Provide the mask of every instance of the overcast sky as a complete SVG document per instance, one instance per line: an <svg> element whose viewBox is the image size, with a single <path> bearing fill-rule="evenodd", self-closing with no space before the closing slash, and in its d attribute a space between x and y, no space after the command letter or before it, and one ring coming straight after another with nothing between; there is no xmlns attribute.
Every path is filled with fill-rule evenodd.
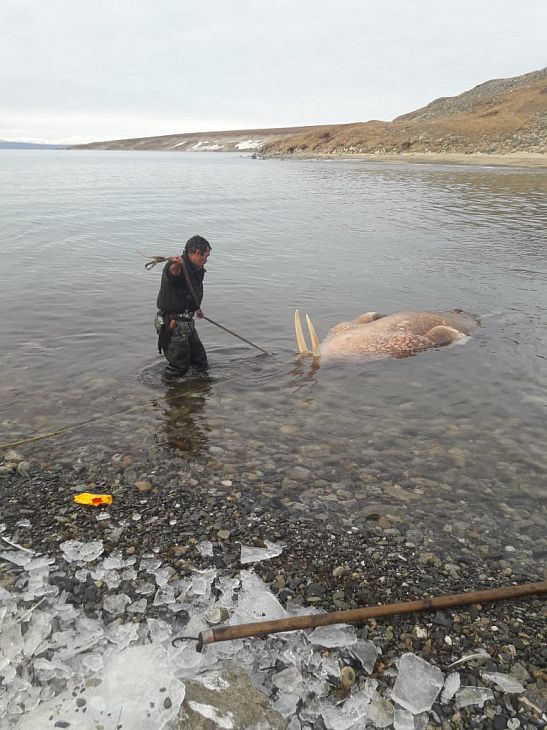
<svg viewBox="0 0 547 730"><path fill-rule="evenodd" d="M484 81L521 74L547 66L547 0L223 0L0 0L0 138L73 142L200 131L270 127L389 119L422 106L437 97L456 95Z"/></svg>

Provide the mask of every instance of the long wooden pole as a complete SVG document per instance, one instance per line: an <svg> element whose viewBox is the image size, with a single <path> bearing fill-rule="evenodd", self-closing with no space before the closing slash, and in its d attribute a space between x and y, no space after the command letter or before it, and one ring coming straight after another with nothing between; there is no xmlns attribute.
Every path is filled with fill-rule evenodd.
<svg viewBox="0 0 547 730"><path fill-rule="evenodd" d="M199 634L198 651L206 644L222 641L244 638L272 633L292 631L339 623L361 622L368 619L416 612L434 609L441 609L470 604L517 598L547 593L547 581L534 583L430 598L419 600L340 611L330 613L298 616L282 619L228 626L207 630Z"/></svg>
<svg viewBox="0 0 547 730"><path fill-rule="evenodd" d="M204 315L203 319L223 330L249 345L258 350L264 354L268 355L272 354L228 328L211 319ZM168 262L173 257L155 256L145 256L150 259L145 265L145 269L150 270L159 263ZM195 299L198 309L200 305L192 286L188 278L186 270L183 264L183 270L191 292Z"/></svg>

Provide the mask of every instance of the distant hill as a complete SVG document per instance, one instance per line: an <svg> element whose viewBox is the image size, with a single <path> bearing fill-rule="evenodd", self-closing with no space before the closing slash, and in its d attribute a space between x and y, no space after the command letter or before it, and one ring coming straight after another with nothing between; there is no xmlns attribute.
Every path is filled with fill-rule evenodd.
<svg viewBox="0 0 547 730"><path fill-rule="evenodd" d="M48 144L19 142L15 142L4 140L0 140L0 149L63 149L67 149L67 145L58 145Z"/></svg>
<svg viewBox="0 0 547 730"><path fill-rule="evenodd" d="M513 78L488 81L457 96L440 98L420 109L401 116L390 122L377 121L297 127L203 132L117 140L78 145L72 149L255 152L258 156L338 154L346 155L357 154L446 153L498 155L512 153L545 153L547 144L547 68Z"/></svg>
<svg viewBox="0 0 547 730"><path fill-rule="evenodd" d="M294 134L301 133L316 129L316 127L301 127L236 130L188 133L151 137L124 139L91 143L83 145L74 146L73 149L117 150L149 150L182 151L253 152L263 147L266 143L281 140Z"/></svg>
<svg viewBox="0 0 547 730"><path fill-rule="evenodd" d="M547 68L508 79L490 80L457 96L440 98L420 109L401 116L390 122L373 121L346 125L336 125L316 131L301 133L267 144L262 151L267 155L332 153L337 154L362 153L366 154L431 153L462 153L505 154L513 152L526 152L545 153L547 144Z"/></svg>

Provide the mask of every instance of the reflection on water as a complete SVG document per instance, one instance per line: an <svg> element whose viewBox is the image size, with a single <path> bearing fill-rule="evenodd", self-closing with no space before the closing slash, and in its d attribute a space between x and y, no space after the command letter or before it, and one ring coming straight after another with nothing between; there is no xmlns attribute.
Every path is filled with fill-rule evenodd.
<svg viewBox="0 0 547 730"><path fill-rule="evenodd" d="M128 484L165 463L192 464L201 480L217 484L224 478L255 492L257 500L327 524L336 518L357 526L383 510L395 528L407 522L443 531L446 520L492 532L501 530L527 550L545 524L541 506L547 464L544 449L547 372L545 231L547 218L546 175L540 171L328 162L258 161L231 156L154 153L52 153L2 156L0 191L6 225L0 283L2 310L25 314L0 318L2 381L0 385L1 441L15 439L131 408L127 414L25 447L25 456L44 468L112 470L112 478ZM337 322L370 310L449 309L457 306L480 315L482 326L464 345L429 351L412 358L316 368L296 357L292 325L294 308L310 312L320 338ZM270 357L258 355L207 323L197 323L211 362L210 379L189 378L171 387L163 384L152 323L159 277L144 270L138 250L157 255L177 253L185 238L199 231L214 244L206 278L204 310L211 317L274 354ZM128 454L129 472L115 472L121 460L112 454Z"/></svg>
<svg viewBox="0 0 547 730"><path fill-rule="evenodd" d="M163 415L165 431L165 443L182 453L194 456L207 446L207 435L203 417L203 410L212 390L212 381L204 376L191 376L180 380L183 382L172 384L168 386L164 402Z"/></svg>

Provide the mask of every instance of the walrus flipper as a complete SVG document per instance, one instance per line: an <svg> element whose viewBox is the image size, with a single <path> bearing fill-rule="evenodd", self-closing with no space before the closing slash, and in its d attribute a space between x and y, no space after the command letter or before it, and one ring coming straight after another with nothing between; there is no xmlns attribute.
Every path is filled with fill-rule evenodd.
<svg viewBox="0 0 547 730"><path fill-rule="evenodd" d="M455 328L444 325L438 325L429 330L426 335L426 338L432 342L432 346L439 347L451 344L466 337L464 334Z"/></svg>

